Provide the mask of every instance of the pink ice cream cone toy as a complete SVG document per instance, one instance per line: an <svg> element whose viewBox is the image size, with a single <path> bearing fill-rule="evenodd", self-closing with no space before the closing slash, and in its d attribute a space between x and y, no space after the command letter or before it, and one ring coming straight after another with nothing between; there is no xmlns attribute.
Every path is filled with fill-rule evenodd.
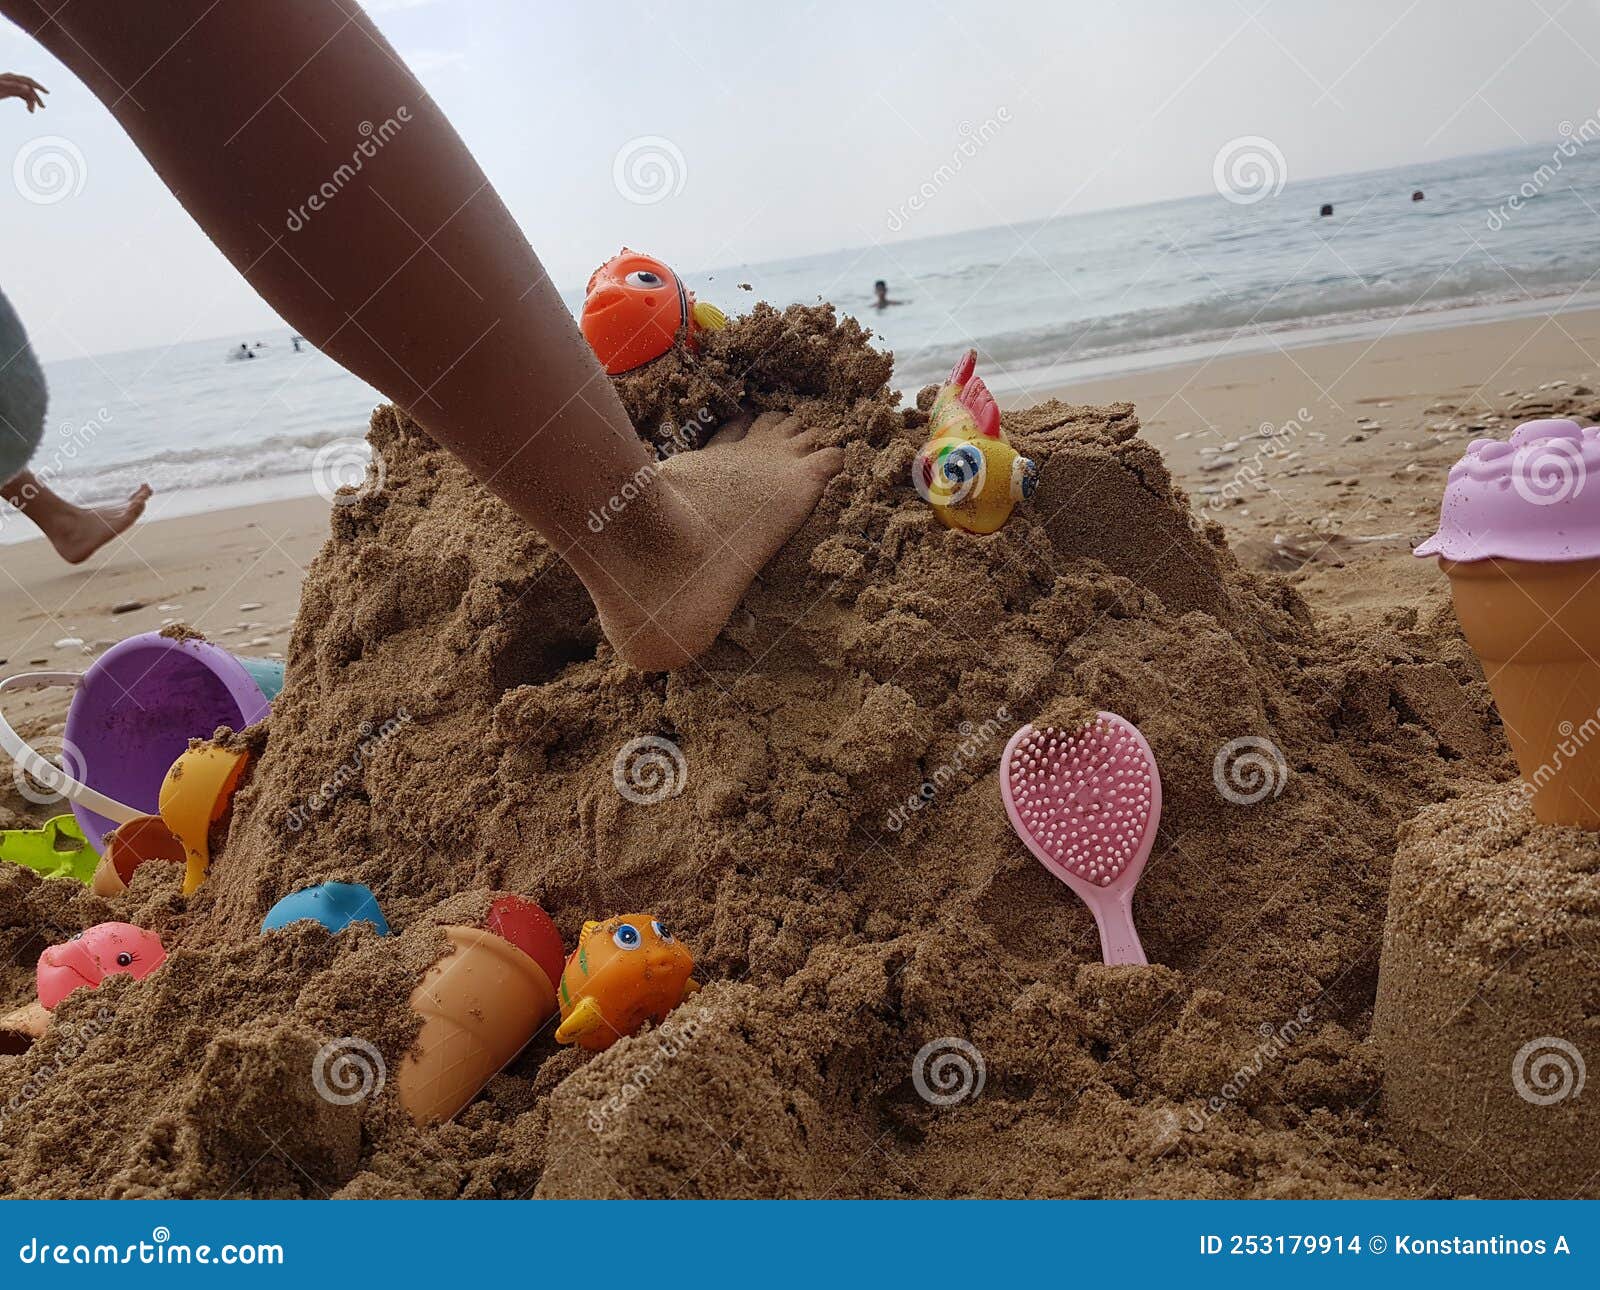
<svg viewBox="0 0 1600 1290"><path fill-rule="evenodd" d="M1600 433L1567 420L1539 420L1520 425L1508 441L1477 439L1449 473L1438 531L1414 551L1418 557L1435 557L1450 579L1454 605L1464 633L1481 662L1535 812L1541 822L1600 829Z"/></svg>

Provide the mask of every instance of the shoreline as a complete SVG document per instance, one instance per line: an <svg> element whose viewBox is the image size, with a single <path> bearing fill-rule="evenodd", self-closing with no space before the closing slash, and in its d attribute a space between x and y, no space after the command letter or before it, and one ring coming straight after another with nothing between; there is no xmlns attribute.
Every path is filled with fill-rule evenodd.
<svg viewBox="0 0 1600 1290"><path fill-rule="evenodd" d="M284 654L298 607L305 569L321 547L329 530L329 505L316 496L226 509L140 524L81 565L66 565L42 539L0 548L0 580L12 609L0 630L0 676L39 670L82 671L111 643L183 621L229 650L270 657ZM25 738L36 741L60 735L68 702L60 690L5 695L5 715Z"/></svg>
<svg viewBox="0 0 1600 1290"><path fill-rule="evenodd" d="M1600 292L1565 292L1537 298L1462 304L1361 317L1310 320L1306 325L1271 324L1172 345L1154 345L1032 367L1017 364L1003 369L979 358L988 385L1005 407L1015 408L1056 396L1059 392L1116 381L1139 387L1160 373L1238 359L1349 344L1378 343L1392 338L1498 325L1515 321L1600 313ZM158 481L146 514L146 523L317 496L312 455L335 432L325 431L307 440L304 465L284 473L226 483L163 489ZM31 527L8 512L0 514L0 549L34 540ZM63 477L59 482L68 496L87 504L113 503L123 495L76 489L73 477ZM142 475L159 474L155 468L142 472L140 461L106 467L88 476L119 475L130 490ZM895 386L908 406L926 381ZM365 436L364 424L339 437L355 440ZM872 318L859 318L863 326L872 326Z"/></svg>
<svg viewBox="0 0 1600 1290"><path fill-rule="evenodd" d="M1430 564L1410 558L1410 547L1431 531L1445 473L1473 438L1503 434L1541 410L1517 411L1516 398L1584 400L1538 387L1561 381L1600 383L1600 309L1391 332L1381 337L1226 354L1136 373L1084 377L1034 389L1028 403L1054 397L1075 403L1134 402L1146 437L1157 446L1198 511L1222 524L1242 561L1258 570L1287 573L1322 611L1412 600L1439 581ZM269 636L281 651L298 602L300 574L323 543L331 508L300 475L301 487L265 500L251 499L189 510L202 491L155 498L139 526L79 567L66 566L40 538L0 545L0 564L20 607L0 636L0 667L73 667L82 654L55 641L119 639L176 617L223 642ZM1290 430L1286 451L1263 451L1262 426ZM114 616L113 605L139 599L147 608ZM4 530L27 524L11 512ZM1562 404L1547 414L1583 411Z"/></svg>
<svg viewBox="0 0 1600 1290"><path fill-rule="evenodd" d="M1600 312L1600 291L1583 293L1561 292L1542 297L1414 310L1343 320L1316 321L1304 326L1261 326L1252 330L1234 329L1221 338L1198 340L1174 346L1155 346L1090 357L1067 364L1017 370L989 381L992 391L1009 403L1034 402L1051 396L1051 391L1122 377L1139 377L1176 368L1206 365L1216 360L1343 344L1375 343L1393 337L1484 326L1529 319L1544 319Z"/></svg>

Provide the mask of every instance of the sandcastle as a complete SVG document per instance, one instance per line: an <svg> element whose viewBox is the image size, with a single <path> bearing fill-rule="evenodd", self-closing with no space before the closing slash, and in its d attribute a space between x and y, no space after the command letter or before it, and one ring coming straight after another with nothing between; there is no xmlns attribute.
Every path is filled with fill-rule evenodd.
<svg viewBox="0 0 1600 1290"><path fill-rule="evenodd" d="M1504 785L1425 810L1402 830L1392 886L1373 1036L1387 1059L1385 1095L1391 1126L1442 1191L1492 1196L1595 1197L1600 1194L1596 1155L1600 1134L1600 1099L1586 1089L1585 1055L1598 1051L1594 999L1600 964L1600 837L1582 830L1541 825L1519 785Z"/></svg>
<svg viewBox="0 0 1600 1290"><path fill-rule="evenodd" d="M0 1065L0 1101L31 1091L0 1137L0 1188L23 1194L449 1196L1412 1195L1438 1186L1378 1120L1382 1070L1368 1041L1396 828L1424 805L1505 775L1482 678L1441 600L1428 615L1319 626L1288 584L1241 570L1216 526L1197 523L1129 406L1042 405L1005 416L1008 435L1039 467L1037 498L986 538L943 528L908 483L932 391L907 409L889 392L890 360L828 306L757 307L689 356L672 354L618 384L642 435L673 444L747 400L833 426L847 463L804 528L770 563L711 652L670 676L637 674L610 656L581 588L551 551L392 407L373 415L385 486L334 508L331 538L307 576L284 689L269 721L242 736L257 758L204 886L185 901L174 865L144 865L116 903L19 872L0 875L0 940L15 964L49 929L120 917L157 929L170 950L161 973L62 1005L79 1038L101 1009L111 1018L67 1058L59 1035ZM419 1130L398 1104L392 1077L417 1031L406 1000L456 925L475 926L505 890L540 902L569 939L597 911L655 909L693 949L704 989L656 1028L591 1057L541 1036L450 1123ZM1096 708L1120 712L1144 731L1162 768L1164 816L1138 899L1148 969L1101 966L1093 920L1027 853L1008 827L995 776L1002 744L1018 723L1070 720ZM367 883L395 930L257 934L264 911L290 890L327 880ZM380 1054L362 1095L333 1105L314 1091L318 1058L354 1040ZM620 754L646 740L666 791L635 782Z"/></svg>
<svg viewBox="0 0 1600 1290"><path fill-rule="evenodd" d="M1445 1191L1566 1198L1600 1196L1600 1100L1585 1094L1586 1056L1600 1050L1594 1003L1600 948L1600 753L1600 512L1587 477L1600 463L1600 433L1562 418L1522 424L1506 441L1476 440L1449 473L1438 530L1415 554L1440 560L1465 636L1481 660L1521 774L1515 785L1473 789L1460 800L1427 809L1403 831L1393 879L1373 1031L1387 1069L1386 1105L1391 1128Z"/></svg>

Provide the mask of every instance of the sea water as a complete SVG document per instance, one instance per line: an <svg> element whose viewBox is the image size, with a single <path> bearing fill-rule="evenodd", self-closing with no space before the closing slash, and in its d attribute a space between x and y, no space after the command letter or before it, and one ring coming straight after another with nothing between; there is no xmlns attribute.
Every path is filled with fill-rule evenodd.
<svg viewBox="0 0 1600 1290"><path fill-rule="evenodd" d="M1288 185L1247 202L1217 192L1130 209L1077 214L917 240L888 241L892 212L884 212L884 243L776 262L685 271L696 293L735 314L759 298L779 304L824 299L861 318L897 356L896 385L909 392L939 378L965 346L976 345L996 393L1018 397L1083 377L1181 361L1225 346L1232 351L1586 304L1600 265L1600 144L1574 136L1557 147L1530 148ZM160 494L159 514L314 492L316 455L360 439L378 394L306 344L296 353L287 330L47 363L52 398L46 440L35 459L62 492L84 501L110 500L146 479ZM886 280L895 307L872 308L876 279ZM0 528L0 542L30 535L13 515ZM232 358L241 343L257 344L252 359ZM576 311L582 284L563 294ZM616 249L596 246L596 263Z"/></svg>

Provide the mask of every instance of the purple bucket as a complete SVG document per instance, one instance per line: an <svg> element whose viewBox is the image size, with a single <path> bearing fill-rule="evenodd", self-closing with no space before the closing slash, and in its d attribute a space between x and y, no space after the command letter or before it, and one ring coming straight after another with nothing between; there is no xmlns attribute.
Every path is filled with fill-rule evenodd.
<svg viewBox="0 0 1600 1290"><path fill-rule="evenodd" d="M221 648L198 639L178 639L149 632L128 638L103 653L78 680L67 717L63 739L80 761L82 781L102 794L149 814L157 814L159 790L169 768L194 738L208 738L219 725L239 730L265 717L282 681L282 665L264 660L241 660ZM89 842L98 850L115 822L75 802L71 808Z"/></svg>

